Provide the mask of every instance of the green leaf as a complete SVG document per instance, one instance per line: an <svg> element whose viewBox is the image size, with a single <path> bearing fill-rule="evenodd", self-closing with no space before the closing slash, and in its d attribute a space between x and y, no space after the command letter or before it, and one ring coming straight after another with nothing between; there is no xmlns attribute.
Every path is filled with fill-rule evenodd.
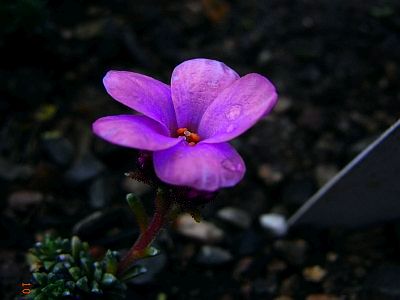
<svg viewBox="0 0 400 300"><path fill-rule="evenodd" d="M112 250L108 250L104 258L105 264L106 273L109 273L115 275L117 271L118 265L117 259L116 258L111 251Z"/></svg>
<svg viewBox="0 0 400 300"><path fill-rule="evenodd" d="M157 255L160 254L160 250L159 250L156 248L152 246L149 247L148 246L144 252L145 256L142 258L148 257L152 257Z"/></svg>
<svg viewBox="0 0 400 300"><path fill-rule="evenodd" d="M76 289L75 288L75 282L71 281L68 281L64 284L66 285L64 286L70 290Z"/></svg>
<svg viewBox="0 0 400 300"><path fill-rule="evenodd" d="M89 259L87 258L81 258L80 261L83 268L86 273L86 274L90 274L91 272L91 263Z"/></svg>
<svg viewBox="0 0 400 300"><path fill-rule="evenodd" d="M71 250L73 258L76 260L78 259L80 251L81 251L82 245L80 244L82 244L80 240L77 236L73 236L71 240Z"/></svg>
<svg viewBox="0 0 400 300"><path fill-rule="evenodd" d="M92 286L91 292L94 293L98 294L102 294L102 290L100 289L99 284L95 281L93 281Z"/></svg>
<svg viewBox="0 0 400 300"><path fill-rule="evenodd" d="M118 281L116 277L112 274L108 273L104 273L102 279L101 283L106 286L110 286L114 284L114 283Z"/></svg>
<svg viewBox="0 0 400 300"><path fill-rule="evenodd" d="M27 263L31 266L36 264L40 262L40 259L35 255L29 252L26 256Z"/></svg>
<svg viewBox="0 0 400 300"><path fill-rule="evenodd" d="M76 282L76 286L82 290L87 291L85 292L89 292L88 280L89 279L85 276L81 278Z"/></svg>
<svg viewBox="0 0 400 300"><path fill-rule="evenodd" d="M64 264L60 262L58 263L56 263L52 269L52 272L56 273L63 269L64 268Z"/></svg>
<svg viewBox="0 0 400 300"><path fill-rule="evenodd" d="M69 269L68 270L70 274L74 280L78 280L81 277L82 273L79 267L73 267Z"/></svg>
<svg viewBox="0 0 400 300"><path fill-rule="evenodd" d="M95 262L94 265L94 280L97 281L101 281L103 273L102 267L100 263L99 262Z"/></svg>
<svg viewBox="0 0 400 300"><path fill-rule="evenodd" d="M36 281L37 282L41 285L45 285L47 282L47 274L43 273L33 273L33 277Z"/></svg>
<svg viewBox="0 0 400 300"><path fill-rule="evenodd" d="M132 193L128 193L130 194L127 194L126 199L135 216L137 222L142 232L147 228L149 219L144 207L139 197Z"/></svg>
<svg viewBox="0 0 400 300"><path fill-rule="evenodd" d="M147 272L147 270L145 267L141 266L134 266L131 268L126 272L124 274L121 279L123 281L127 281L131 279Z"/></svg>
<svg viewBox="0 0 400 300"><path fill-rule="evenodd" d="M55 265L55 261L44 261L43 264L44 268L48 271L50 271L53 266Z"/></svg>

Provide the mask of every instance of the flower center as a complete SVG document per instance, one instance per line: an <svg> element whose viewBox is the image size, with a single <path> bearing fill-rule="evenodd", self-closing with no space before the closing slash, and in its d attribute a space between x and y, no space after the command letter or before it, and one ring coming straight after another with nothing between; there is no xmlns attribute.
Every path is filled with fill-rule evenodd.
<svg viewBox="0 0 400 300"><path fill-rule="evenodd" d="M176 131L178 135L179 136L183 136L185 140L186 141L187 141L190 146L193 146L197 144L200 140L200 136L197 134L188 130L187 128L180 128Z"/></svg>

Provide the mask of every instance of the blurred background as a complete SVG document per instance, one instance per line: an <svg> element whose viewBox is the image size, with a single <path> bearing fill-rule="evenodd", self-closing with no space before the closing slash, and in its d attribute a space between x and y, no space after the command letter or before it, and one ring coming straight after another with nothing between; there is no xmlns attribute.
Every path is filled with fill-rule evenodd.
<svg viewBox="0 0 400 300"><path fill-rule="evenodd" d="M129 70L149 75L168 84L173 67L186 59L201 57L221 60L242 75L253 72L265 75L277 86L280 101L272 113L233 143L245 160L248 170L245 178L237 187L222 191L215 201L203 209L204 225L215 234L207 236L183 230L185 215L156 241L164 254L147 262L154 271L130 284L129 299L156 299L164 294L169 299L306 299L310 300L363 299L398 299L400 227L392 224L349 231L337 228L322 231L314 228L294 230L284 239L276 239L261 228L258 221L260 215L271 212L289 216L328 180L399 117L400 3L394 0L361 0L314 1L271 0L111 1L85 1L3 0L0 4L0 206L0 294L4 293L3 299L13 299L20 289L19 283L29 281L29 271L24 262L24 252L46 232L51 231L66 237L73 233L90 242L99 251L105 248L121 249L130 246L138 232L133 217L123 200L126 192L135 192L143 198L150 210L153 191L146 186L125 178L124 173L135 168L136 152L103 142L91 133L91 124L97 117L128 112L127 108L112 100L102 85L102 78L109 69Z"/></svg>

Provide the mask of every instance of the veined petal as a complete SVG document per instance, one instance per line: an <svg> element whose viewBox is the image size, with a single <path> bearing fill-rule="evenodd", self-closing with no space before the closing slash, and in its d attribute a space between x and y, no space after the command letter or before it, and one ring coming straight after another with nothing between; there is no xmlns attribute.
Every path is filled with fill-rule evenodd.
<svg viewBox="0 0 400 300"><path fill-rule="evenodd" d="M253 125L273 108L277 100L277 94L274 85L266 78L258 74L253 73L246 75L238 80L219 94L217 98L207 109L203 115L199 125L199 134L202 138L202 143L218 143L227 141L232 139L243 133Z"/></svg>
<svg viewBox="0 0 400 300"><path fill-rule="evenodd" d="M178 128L183 127L196 131L200 120L204 112L210 104L217 96L221 91L230 85L239 78L238 74L221 62L207 59L193 59L184 62L177 66L172 73L171 82L171 93L176 115Z"/></svg>
<svg viewBox="0 0 400 300"><path fill-rule="evenodd" d="M171 97L171 92L169 86L157 80L150 77L132 72L122 71L109 71L106 75L103 80L104 85L107 91L114 99L127 106L159 122L167 127L171 132L176 130L176 120L175 113Z"/></svg>
<svg viewBox="0 0 400 300"><path fill-rule="evenodd" d="M155 151L169 148L179 143L181 139L169 137L166 129L160 123L142 115L119 115L115 116L109 116L98 119L93 124L93 132L100 137L114 144L144 150Z"/></svg>
<svg viewBox="0 0 400 300"><path fill-rule="evenodd" d="M189 146L186 142L182 142L177 145L168 149L154 152L153 159L156 175L163 181L172 185L187 186L200 190L209 191L215 191L223 187L233 186L241 180L245 172L245 165L241 157L232 146L227 143L213 144L198 144L195 146Z"/></svg>

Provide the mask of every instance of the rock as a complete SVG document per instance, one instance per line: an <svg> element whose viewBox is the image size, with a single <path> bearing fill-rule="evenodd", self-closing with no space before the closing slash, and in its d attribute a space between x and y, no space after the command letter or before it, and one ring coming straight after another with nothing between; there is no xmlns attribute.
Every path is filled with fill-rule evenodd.
<svg viewBox="0 0 400 300"><path fill-rule="evenodd" d="M288 183L284 188L282 197L285 202L289 204L296 204L301 205L316 191L316 187L313 179L308 177L300 179L296 179Z"/></svg>
<svg viewBox="0 0 400 300"><path fill-rule="evenodd" d="M254 261L254 258L252 257L247 256L243 258L239 260L239 261L236 265L233 271L233 278L238 281L242 278L242 276L246 274L251 267Z"/></svg>
<svg viewBox="0 0 400 300"><path fill-rule="evenodd" d="M280 95L279 100L273 110L276 113L284 113L289 110L292 106L292 99L286 96L281 96Z"/></svg>
<svg viewBox="0 0 400 300"><path fill-rule="evenodd" d="M322 113L320 108L311 106L305 107L298 119L298 125L311 130L319 130L322 128L324 120Z"/></svg>
<svg viewBox="0 0 400 300"><path fill-rule="evenodd" d="M260 248L262 243L262 239L258 233L251 229L244 231L238 245L237 250L239 255L251 255L257 252Z"/></svg>
<svg viewBox="0 0 400 300"><path fill-rule="evenodd" d="M163 270L166 264L167 260L166 254L162 251L158 255L144 259L139 261L138 264L139 265L147 269L147 270L148 271L141 275L136 277L131 280L132 283L141 285L143 284L147 284L152 282L155 281L156 275Z"/></svg>
<svg viewBox="0 0 400 300"><path fill-rule="evenodd" d="M104 165L91 154L86 154L81 159L74 163L74 165L67 171L65 175L67 180L76 183L81 183L90 179L100 174L104 170Z"/></svg>
<svg viewBox="0 0 400 300"><path fill-rule="evenodd" d="M226 250L219 247L209 246L202 246L198 255L197 256L196 261L201 264L208 265L218 265L226 263L232 260L232 254Z"/></svg>
<svg viewBox="0 0 400 300"><path fill-rule="evenodd" d="M279 214L271 213L269 214L264 214L259 217L259 221L263 229L272 234L276 237L280 237L286 234L288 227L285 217Z"/></svg>
<svg viewBox="0 0 400 300"><path fill-rule="evenodd" d="M241 228L248 228L251 224L251 218L247 212L238 208L232 207L224 207L217 212L217 216L222 220Z"/></svg>
<svg viewBox="0 0 400 300"><path fill-rule="evenodd" d="M350 157L351 156L353 156L357 155L368 147L368 146L378 138L379 137L374 135L374 136L369 137L364 139L362 139L355 143L351 145L349 152Z"/></svg>
<svg viewBox="0 0 400 300"><path fill-rule="evenodd" d="M43 146L52 161L53 161L57 164L64 166L68 165L72 161L74 154L74 147L70 141L63 137L58 137L54 138L48 138L43 140Z"/></svg>
<svg viewBox="0 0 400 300"><path fill-rule="evenodd" d="M338 258L338 254L334 252L328 252L326 255L326 259L327 261L332 263L336 262Z"/></svg>
<svg viewBox="0 0 400 300"><path fill-rule="evenodd" d="M205 243L213 243L218 242L222 240L224 236L224 232L219 228L213 224L207 221L202 220L202 221L198 223L194 220L190 214L182 214L177 218L176 225L176 230L184 236L198 240L199 240Z"/></svg>
<svg viewBox="0 0 400 300"><path fill-rule="evenodd" d="M80 235L82 235L82 233L91 234L93 230L94 232L96 229L97 223L102 223L104 217L104 213L100 211L95 211L81 220L77 223L75 225L72 230L73 234Z"/></svg>
<svg viewBox="0 0 400 300"><path fill-rule="evenodd" d="M32 176L34 172L33 168L30 166L26 165L14 164L0 157L0 178L11 181L17 179L26 179Z"/></svg>
<svg viewBox="0 0 400 300"><path fill-rule="evenodd" d="M325 294L311 294L306 297L306 300L338 300L343 299L342 297L338 297L333 295Z"/></svg>
<svg viewBox="0 0 400 300"><path fill-rule="evenodd" d="M279 240L274 243L274 248L283 255L286 260L290 263L295 265L299 265L303 264L306 258L306 253L308 249L308 245L306 241L301 239L291 241L287 240Z"/></svg>
<svg viewBox="0 0 400 300"><path fill-rule="evenodd" d="M89 215L85 217L75 224L73 228L73 234L77 235L84 240L93 241L98 240L99 244L101 239L104 242L113 238L108 238L109 235L117 236L120 228L126 229L126 223L130 224L131 220L130 216L130 212L125 209L119 208L114 208L103 211L96 211ZM133 234L131 231L129 235Z"/></svg>
<svg viewBox="0 0 400 300"><path fill-rule="evenodd" d="M267 49L263 49L258 55L257 60L258 64L263 65L264 65L270 61L273 57L271 51L270 51Z"/></svg>
<svg viewBox="0 0 400 300"><path fill-rule="evenodd" d="M330 164L321 164L316 167L315 172L316 181L317 181L319 187L321 187L337 174L339 171L336 165Z"/></svg>
<svg viewBox="0 0 400 300"><path fill-rule="evenodd" d="M35 191L31 191L26 190L22 191L18 191L11 194L8 199L8 204L11 209L17 211L25 211L41 203L44 199L44 197L42 193Z"/></svg>
<svg viewBox="0 0 400 300"><path fill-rule="evenodd" d="M296 294L296 291L301 290L302 287L301 284L299 276L296 274L294 274L289 277L284 279L281 283L280 290L279 292L284 295L292 295Z"/></svg>
<svg viewBox="0 0 400 300"><path fill-rule="evenodd" d="M293 298L288 296L279 296L275 298L273 299L275 300L293 300Z"/></svg>
<svg viewBox="0 0 400 300"><path fill-rule="evenodd" d="M135 195L139 196L139 197L143 195L152 190L150 186L141 182L135 180L127 177L125 177L122 183L122 186L124 190L130 193L135 193Z"/></svg>
<svg viewBox="0 0 400 300"><path fill-rule="evenodd" d="M303 271L303 276L305 279L305 280L313 282L319 282L325 277L327 273L326 270L321 267L317 265L314 266L305 268Z"/></svg>
<svg viewBox="0 0 400 300"><path fill-rule="evenodd" d="M93 181L89 188L89 202L92 208L98 209L103 207L110 202L111 198L111 195L109 187L109 181L108 183L105 177L100 177Z"/></svg>
<svg viewBox="0 0 400 300"><path fill-rule="evenodd" d="M283 261L278 259L274 259L268 264L267 268L269 272L274 273L280 272L284 271L287 267L287 264Z"/></svg>
<svg viewBox="0 0 400 300"><path fill-rule="evenodd" d="M283 178L283 173L278 170L267 164L262 164L258 169L258 176L264 181L266 185L273 185L279 183Z"/></svg>
<svg viewBox="0 0 400 300"><path fill-rule="evenodd" d="M267 296L271 296L276 291L277 287L277 278L274 276L267 276L267 278L256 278L252 283L253 292L257 299L258 298L264 296L266 298L270 298Z"/></svg>
<svg viewBox="0 0 400 300"><path fill-rule="evenodd" d="M380 299L391 300L400 299L400 265L388 265L386 266L382 266L377 268L368 274L363 285L361 295L365 297L365 299Z"/></svg>

